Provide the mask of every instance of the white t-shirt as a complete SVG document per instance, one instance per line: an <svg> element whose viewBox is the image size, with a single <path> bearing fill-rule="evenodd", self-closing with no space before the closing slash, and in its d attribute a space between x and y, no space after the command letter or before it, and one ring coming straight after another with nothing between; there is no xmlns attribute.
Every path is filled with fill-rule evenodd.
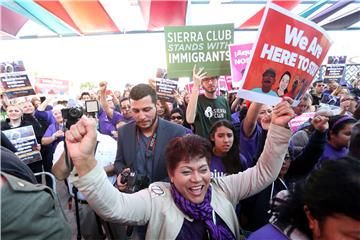
<svg viewBox="0 0 360 240"><path fill-rule="evenodd" d="M97 165L104 167L108 166L114 163L116 157L117 149L117 142L111 137L97 132L97 138L98 144L96 149L95 158L97 162ZM57 146L53 155L53 164L55 164L60 158L60 157L64 150L64 143L62 140ZM107 177L112 184L114 184L116 180L116 175L115 175ZM78 193L78 199L81 200L85 200L85 198L79 191ZM72 196L72 184L69 183L69 190Z"/></svg>

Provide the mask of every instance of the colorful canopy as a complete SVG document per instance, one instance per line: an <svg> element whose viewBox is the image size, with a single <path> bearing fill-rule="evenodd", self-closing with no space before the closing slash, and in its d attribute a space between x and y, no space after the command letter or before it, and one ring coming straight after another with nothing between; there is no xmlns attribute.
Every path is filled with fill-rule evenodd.
<svg viewBox="0 0 360 240"><path fill-rule="evenodd" d="M9 0L0 2L1 18L0 39L11 37L17 38L88 35L121 33L162 31L164 26L193 25L221 23L234 23L237 29L257 29L262 17L267 1L262 0L133 0L27 0ZM359 19L360 0L310 0L306 1L296 0L272 0L270 1L301 16L310 19L326 29L337 30L360 29Z"/></svg>

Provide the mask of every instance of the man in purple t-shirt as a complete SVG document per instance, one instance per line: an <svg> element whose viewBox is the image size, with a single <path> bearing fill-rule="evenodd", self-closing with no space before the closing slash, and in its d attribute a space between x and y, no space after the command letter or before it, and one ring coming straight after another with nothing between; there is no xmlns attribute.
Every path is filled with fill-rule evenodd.
<svg viewBox="0 0 360 240"><path fill-rule="evenodd" d="M99 132L106 135L112 136L112 137L116 138L116 129L117 131L116 124L119 122L123 120L123 116L118 112L115 109L115 107L112 101L112 98L106 98L107 82L104 81L99 83L100 103L101 107L102 107L98 113L99 125Z"/></svg>

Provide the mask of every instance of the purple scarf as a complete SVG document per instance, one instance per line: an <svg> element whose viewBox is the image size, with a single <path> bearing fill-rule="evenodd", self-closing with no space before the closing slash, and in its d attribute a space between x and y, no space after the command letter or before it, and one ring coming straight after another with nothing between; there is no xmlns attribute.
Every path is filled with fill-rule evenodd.
<svg viewBox="0 0 360 240"><path fill-rule="evenodd" d="M193 203L182 196L175 187L171 182L171 191L174 201L180 210L189 217L199 221L203 221L206 225L206 227L209 231L211 239L217 240L230 239L236 239L230 230L225 224L221 224L217 225L213 221L213 209L210 204L211 200L211 187L209 187L202 203L198 204Z"/></svg>

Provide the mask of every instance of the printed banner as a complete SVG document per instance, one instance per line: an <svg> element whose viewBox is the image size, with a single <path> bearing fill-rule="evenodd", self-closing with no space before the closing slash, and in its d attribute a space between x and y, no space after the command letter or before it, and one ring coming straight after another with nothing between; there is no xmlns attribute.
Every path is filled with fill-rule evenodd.
<svg viewBox="0 0 360 240"><path fill-rule="evenodd" d="M56 79L50 78L36 78L35 85L35 89L36 93L40 94L53 95L68 95L69 93L69 81L65 80Z"/></svg>
<svg viewBox="0 0 360 240"><path fill-rule="evenodd" d="M344 74L345 69L345 65L340 65L341 64L337 65L327 65L326 68L324 76L324 82L327 83L331 80L336 80L339 84L342 79Z"/></svg>
<svg viewBox="0 0 360 240"><path fill-rule="evenodd" d="M230 63L229 65L230 55L228 49L229 44L233 43L234 36L233 32L234 26L233 24L220 24L218 25L186 26L168 27L164 28L166 44L166 48L167 70L169 78L178 77L191 77L193 68L196 63L197 68L204 67L209 76L230 75Z"/></svg>
<svg viewBox="0 0 360 240"><path fill-rule="evenodd" d="M174 98L174 96L173 95L175 90L177 90L178 82L174 80L158 78L156 78L156 89L157 95L159 100L164 100L168 102L173 102Z"/></svg>
<svg viewBox="0 0 360 240"><path fill-rule="evenodd" d="M331 41L324 30L315 24L276 5L269 3L266 8L249 65L246 69L244 80L238 94L241 97L253 101L270 105L274 105L280 102L282 96L288 96L294 99L294 105L297 105L313 80L331 45Z"/></svg>
<svg viewBox="0 0 360 240"><path fill-rule="evenodd" d="M304 113L296 117L291 120L290 120L288 124L292 133L295 133L298 129L300 127L307 121L311 118L311 119L315 116L315 112L306 112L308 113Z"/></svg>
<svg viewBox="0 0 360 240"><path fill-rule="evenodd" d="M233 44L229 46L230 54L231 58L230 62L231 68L232 83L233 87L239 87L243 78L247 64L249 63L251 52L253 45L252 43L248 44Z"/></svg>
<svg viewBox="0 0 360 240"><path fill-rule="evenodd" d="M9 99L31 95L35 95L36 94L31 84L22 61L10 61L6 62L0 62L0 76L3 94L4 92Z"/></svg>
<svg viewBox="0 0 360 240"><path fill-rule="evenodd" d="M42 157L40 151L36 149L38 144L37 142L33 128L30 124L29 126L25 126L23 127L6 130L3 131L3 132L18 151L15 154L20 158L20 160L27 164L38 161L42 160Z"/></svg>

